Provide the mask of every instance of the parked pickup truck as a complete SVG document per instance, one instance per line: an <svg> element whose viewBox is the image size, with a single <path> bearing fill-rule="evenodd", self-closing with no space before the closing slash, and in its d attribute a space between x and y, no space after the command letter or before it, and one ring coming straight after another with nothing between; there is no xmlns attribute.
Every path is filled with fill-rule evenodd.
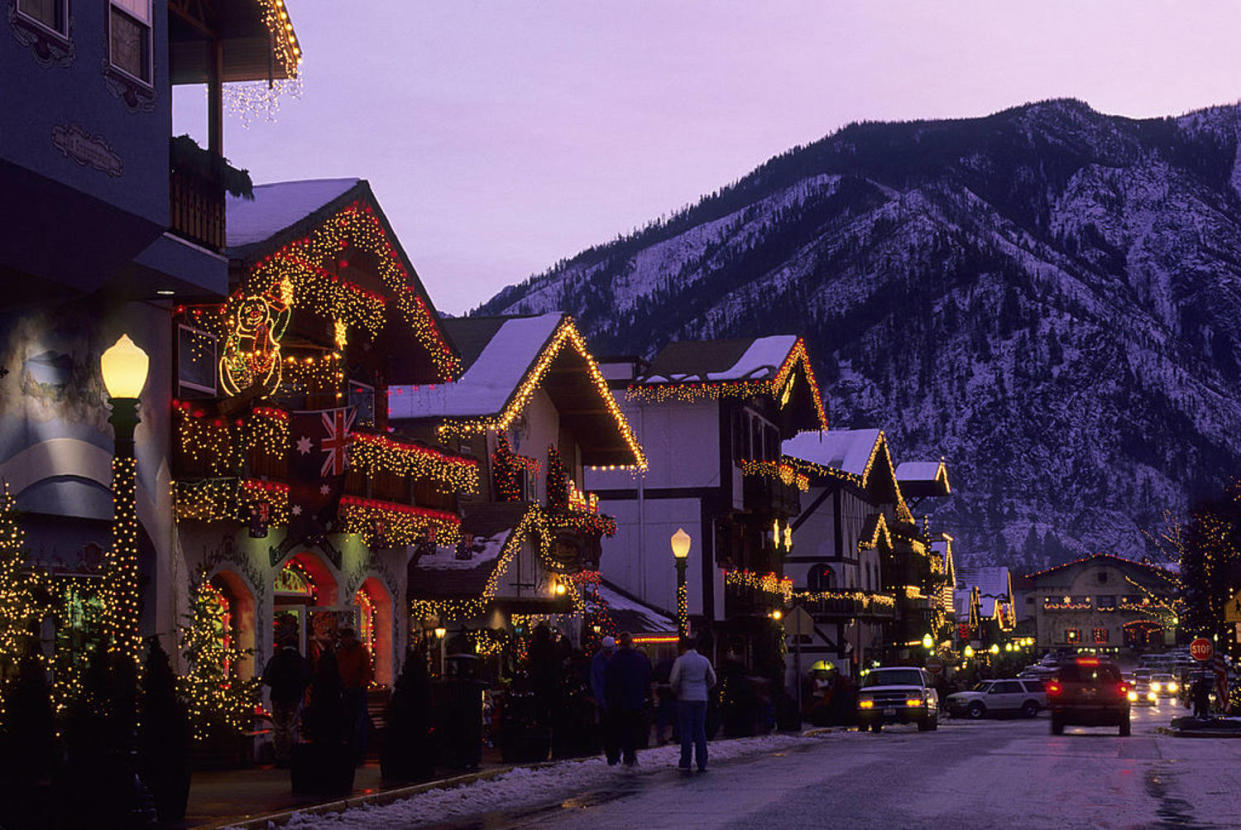
<svg viewBox="0 0 1241 830"><path fill-rule="evenodd" d="M920 731L936 730L938 725L939 699L928 672L918 667L887 667L871 670L864 679L858 696L857 713L859 731L872 730L879 733L885 723L915 723Z"/></svg>
<svg viewBox="0 0 1241 830"><path fill-rule="evenodd" d="M948 695L945 702L949 712L955 717L982 718L989 714L1019 714L1024 717L1034 717L1042 709L1046 708L1047 702L1043 680L1022 678L989 680L980 682L971 690Z"/></svg>

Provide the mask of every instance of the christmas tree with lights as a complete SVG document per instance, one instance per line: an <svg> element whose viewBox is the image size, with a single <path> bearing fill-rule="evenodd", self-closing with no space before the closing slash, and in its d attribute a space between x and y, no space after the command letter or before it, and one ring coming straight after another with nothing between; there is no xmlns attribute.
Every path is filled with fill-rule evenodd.
<svg viewBox="0 0 1241 830"><path fill-rule="evenodd" d="M236 647L231 642L226 608L222 607L222 594L204 575L195 583L188 625L181 628L181 649L189 671L180 678L180 690L188 710L193 738L199 741L241 732L249 728L258 702L261 681L257 679L243 680L237 676L237 663L250 652Z"/></svg>
<svg viewBox="0 0 1241 830"><path fill-rule="evenodd" d="M7 680L15 675L26 645L40 612L32 577L24 571L24 535L18 523L13 498L6 482L0 494L0 721L4 713L4 688Z"/></svg>

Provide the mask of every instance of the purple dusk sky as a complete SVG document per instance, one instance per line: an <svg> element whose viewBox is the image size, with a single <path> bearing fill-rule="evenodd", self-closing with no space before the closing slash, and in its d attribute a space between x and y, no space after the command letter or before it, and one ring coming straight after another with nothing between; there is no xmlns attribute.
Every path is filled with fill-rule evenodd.
<svg viewBox="0 0 1241 830"><path fill-rule="evenodd" d="M454 315L591 244L606 242L736 179L776 153L823 136L852 121L978 116L1036 99L1079 97L1100 111L1138 117L1174 114L1241 98L1241 3L1132 0L977 2L643 0L629 3L582 0L440 0L287 0L305 55L303 97L284 100L276 120L244 127L233 118L226 124L225 153L259 182L353 176L367 178L438 307ZM205 115L202 88L181 88L175 94L174 127L203 139Z"/></svg>

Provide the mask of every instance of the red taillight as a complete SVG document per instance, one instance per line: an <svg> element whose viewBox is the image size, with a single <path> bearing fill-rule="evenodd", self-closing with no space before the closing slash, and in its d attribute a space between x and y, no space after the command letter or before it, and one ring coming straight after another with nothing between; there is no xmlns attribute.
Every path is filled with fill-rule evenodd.
<svg viewBox="0 0 1241 830"><path fill-rule="evenodd" d="M1093 666L1099 665L1099 659L1096 657L1079 657L1075 659L1078 665Z"/></svg>
<svg viewBox="0 0 1241 830"><path fill-rule="evenodd" d="M1062 686L1058 683L1053 681L1046 684L1046 693L1049 695L1059 695L1063 690Z"/></svg>
<svg viewBox="0 0 1241 830"><path fill-rule="evenodd" d="M1127 683L1123 682L1119 684L1119 692L1122 697L1127 695L1129 688Z"/></svg>

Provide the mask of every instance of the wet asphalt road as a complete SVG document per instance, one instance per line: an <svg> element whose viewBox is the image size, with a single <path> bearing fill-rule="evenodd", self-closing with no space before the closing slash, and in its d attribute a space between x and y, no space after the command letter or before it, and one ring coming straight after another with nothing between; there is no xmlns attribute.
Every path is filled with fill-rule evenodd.
<svg viewBox="0 0 1241 830"><path fill-rule="evenodd" d="M1064 736L1051 736L1046 715L1033 720L946 721L936 733L919 733L912 727L890 727L880 734L834 731L794 749L718 764L706 775L683 778L674 770L640 776L617 770L616 782L533 808L487 814L470 821L439 827L478 830L514 830L518 828L779 828L802 827L895 828L1206 828L1241 827L1241 741L1173 738L1154 731L1182 712L1166 705L1161 710L1135 708L1133 736L1120 739L1114 729L1067 728Z"/></svg>

